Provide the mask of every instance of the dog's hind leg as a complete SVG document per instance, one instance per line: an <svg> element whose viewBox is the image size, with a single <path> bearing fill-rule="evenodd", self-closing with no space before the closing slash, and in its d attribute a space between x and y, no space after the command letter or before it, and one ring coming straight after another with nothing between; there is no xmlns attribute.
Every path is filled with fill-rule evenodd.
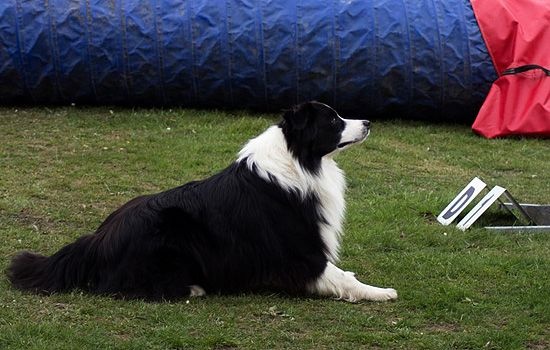
<svg viewBox="0 0 550 350"><path fill-rule="evenodd" d="M357 280L353 272L345 271L328 262L324 272L314 281L307 288L309 292L322 296L329 296L348 301L355 302L360 300L381 301L385 301L397 299L397 293L394 289L388 288L380 288L364 284Z"/></svg>

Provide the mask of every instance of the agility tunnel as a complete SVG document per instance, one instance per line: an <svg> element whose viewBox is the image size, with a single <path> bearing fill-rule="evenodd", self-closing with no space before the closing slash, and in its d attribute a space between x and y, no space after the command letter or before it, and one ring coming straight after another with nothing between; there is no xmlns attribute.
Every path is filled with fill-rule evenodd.
<svg viewBox="0 0 550 350"><path fill-rule="evenodd" d="M174 0L1 0L0 5L0 103L63 104L117 104L222 108L249 108L274 112L300 101L314 99L330 104L347 113L408 118L472 121L497 76L469 0Z"/></svg>

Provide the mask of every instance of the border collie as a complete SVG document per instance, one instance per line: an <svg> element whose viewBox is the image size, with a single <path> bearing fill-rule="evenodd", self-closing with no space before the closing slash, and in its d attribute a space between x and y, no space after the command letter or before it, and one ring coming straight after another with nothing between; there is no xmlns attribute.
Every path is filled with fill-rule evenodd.
<svg viewBox="0 0 550 350"><path fill-rule="evenodd" d="M359 282L352 272L343 271L336 266L339 249L345 205L345 178L333 159L338 152L366 139L370 131L370 121L342 119L332 107L318 102L305 102L284 113L283 120L248 142L240 152L236 161L224 170L205 180L192 182L158 194L142 196L131 200L108 216L93 234L83 236L49 257L24 251L14 257L6 273L13 286L21 290L48 294L68 291L75 288L94 293L123 298L135 298L149 300L170 300L214 293L232 293L266 290L333 297L353 302L360 300L384 301L398 298L395 290L370 286Z"/></svg>

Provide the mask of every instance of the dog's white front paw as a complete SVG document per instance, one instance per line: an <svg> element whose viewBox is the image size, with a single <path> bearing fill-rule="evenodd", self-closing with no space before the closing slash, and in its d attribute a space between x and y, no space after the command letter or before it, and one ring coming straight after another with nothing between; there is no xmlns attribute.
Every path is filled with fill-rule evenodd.
<svg viewBox="0 0 550 350"><path fill-rule="evenodd" d="M355 302L363 300L374 301L387 301L397 299L397 293L395 289L389 288L381 288L372 286L362 283L355 278L355 273L348 271L343 271L331 263L328 263L326 268L322 275L308 287L308 291L319 295L336 297L334 298L338 299L350 302Z"/></svg>
<svg viewBox="0 0 550 350"><path fill-rule="evenodd" d="M387 301L394 300L398 298L397 291L392 288L382 288L370 286L366 285L362 292L363 292L360 299L374 301Z"/></svg>
<svg viewBox="0 0 550 350"><path fill-rule="evenodd" d="M371 300L380 301L385 301L396 300L398 297L397 291L395 289L391 288L384 288L384 289L375 295L375 297Z"/></svg>

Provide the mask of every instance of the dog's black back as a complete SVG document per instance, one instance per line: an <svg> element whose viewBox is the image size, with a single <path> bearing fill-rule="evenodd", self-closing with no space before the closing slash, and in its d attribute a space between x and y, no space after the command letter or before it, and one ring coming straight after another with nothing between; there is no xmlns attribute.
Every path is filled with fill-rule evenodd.
<svg viewBox="0 0 550 350"><path fill-rule="evenodd" d="M300 199L296 193L281 191L279 187L260 178L248 169L244 163L235 163L220 173L206 180L190 183L159 194L135 198L110 215L92 235L84 236L48 258L24 251L14 259L8 273L13 285L20 289L45 293L60 292L75 288L97 293L132 298L157 299L170 299L188 296L190 285L201 285L206 291L231 292L269 288L298 293L323 271L326 261L317 225L319 219L315 205L316 198Z"/></svg>

